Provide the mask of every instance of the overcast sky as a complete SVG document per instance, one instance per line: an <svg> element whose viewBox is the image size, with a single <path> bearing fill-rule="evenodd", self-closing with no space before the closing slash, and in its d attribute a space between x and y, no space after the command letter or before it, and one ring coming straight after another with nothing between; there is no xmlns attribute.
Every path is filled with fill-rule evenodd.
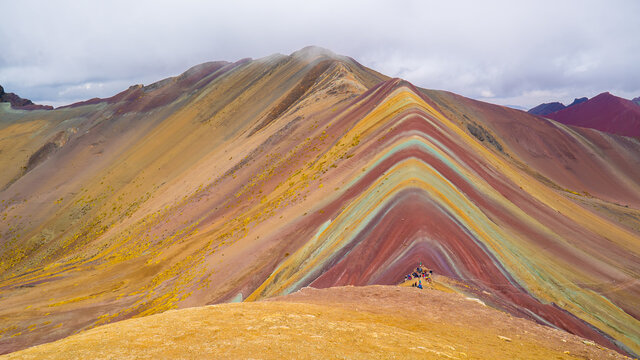
<svg viewBox="0 0 640 360"><path fill-rule="evenodd" d="M257 58L276 53L288 54L307 45L317 45L354 58L369 67L391 76L401 77L421 87L449 90L469 97L505 105L518 105L528 108L543 102L556 101L569 102L575 97L591 97L605 90L626 98L640 96L640 0L526 1L409 1L194 1L46 1L0 0L0 84L8 91L44 104L62 105L94 97L108 97L136 83L146 84L181 73L191 66L210 60L234 61L246 57Z"/></svg>

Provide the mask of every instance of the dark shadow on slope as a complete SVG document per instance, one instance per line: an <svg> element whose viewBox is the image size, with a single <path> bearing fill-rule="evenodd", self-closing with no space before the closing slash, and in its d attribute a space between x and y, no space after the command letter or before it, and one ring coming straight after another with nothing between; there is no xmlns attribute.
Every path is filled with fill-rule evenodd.
<svg viewBox="0 0 640 360"><path fill-rule="evenodd" d="M249 137L269 124L274 120L284 113L296 103L316 82L319 77L330 67L334 60L323 60L314 66L304 77L284 98L284 99L272 108L263 121L250 132Z"/></svg>

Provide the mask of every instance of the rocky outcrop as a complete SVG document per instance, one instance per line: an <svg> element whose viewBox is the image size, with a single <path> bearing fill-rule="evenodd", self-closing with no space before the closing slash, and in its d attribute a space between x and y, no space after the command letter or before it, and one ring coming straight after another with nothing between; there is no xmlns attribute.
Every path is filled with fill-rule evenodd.
<svg viewBox="0 0 640 360"><path fill-rule="evenodd" d="M34 104L31 100L22 98L14 93L6 93L1 85L0 88L0 102L6 102L10 103L12 107L16 109L29 110L51 110L54 108L49 105L42 105Z"/></svg>

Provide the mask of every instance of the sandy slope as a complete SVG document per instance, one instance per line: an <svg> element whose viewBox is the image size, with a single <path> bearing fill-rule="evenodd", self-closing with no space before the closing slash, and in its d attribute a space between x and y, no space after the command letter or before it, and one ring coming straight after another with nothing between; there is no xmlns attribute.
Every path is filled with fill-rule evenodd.
<svg viewBox="0 0 640 360"><path fill-rule="evenodd" d="M553 329L491 309L470 298L457 294L428 289L423 290L407 287L385 286L321 288L305 288L291 295L262 302L226 304L178 310L103 326L55 342L35 347L1 357L7 359L132 359L185 358L274 359L278 358L413 359L603 359L624 359L622 355L561 331Z"/></svg>

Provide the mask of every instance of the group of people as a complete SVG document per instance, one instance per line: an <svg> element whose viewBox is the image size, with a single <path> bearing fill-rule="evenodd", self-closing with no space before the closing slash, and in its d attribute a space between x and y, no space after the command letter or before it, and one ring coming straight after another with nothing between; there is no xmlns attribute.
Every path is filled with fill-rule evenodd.
<svg viewBox="0 0 640 360"><path fill-rule="evenodd" d="M413 273L405 275L405 281L409 281L413 279L418 279L412 283L412 287L416 287L420 289L423 289L422 279L429 283L432 283L432 279L433 271L429 269L424 267L421 261Z"/></svg>

